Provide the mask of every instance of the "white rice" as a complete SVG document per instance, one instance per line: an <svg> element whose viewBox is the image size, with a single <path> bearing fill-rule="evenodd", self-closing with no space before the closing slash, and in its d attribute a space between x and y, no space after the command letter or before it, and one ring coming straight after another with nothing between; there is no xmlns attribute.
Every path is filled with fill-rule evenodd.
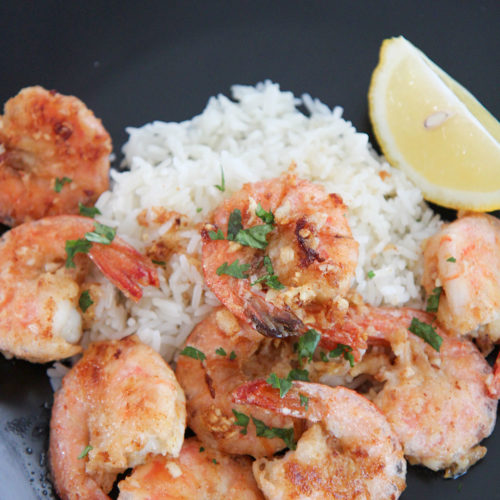
<svg viewBox="0 0 500 500"><path fill-rule="evenodd" d="M359 262L354 285L366 301L374 305L385 304L397 306L408 303L421 304L421 243L439 228L439 219L424 202L421 193L402 172L391 167L372 150L366 134L356 132L353 126L342 118L342 107L332 109L307 95L297 98L291 92L281 92L277 84L266 81L255 86L233 86L232 100L222 95L211 98L202 114L182 123L155 122L139 128L127 128L130 137L123 149L128 170L121 173L112 171L112 189L101 196L97 204L101 212L100 221L117 229L121 236L141 251L170 226L146 228L138 224L137 215L144 209L159 206L186 214L193 222L203 222L221 201L242 187L244 183L279 176L295 161L297 175L323 184L327 191L340 194L349 208L349 219L352 231L359 244ZM125 299L110 285L104 285L103 298L97 306L95 323L90 334L90 339L116 338L135 333L169 360L193 328L218 302L204 284L202 276L183 254L174 254L169 263L172 272L168 277L160 270L160 289L148 288L138 305ZM186 230L187 253L198 257L201 245L198 231ZM226 189L223 193L214 186L221 183L221 168L224 172ZM300 104L307 109L308 117L297 109Z"/></svg>

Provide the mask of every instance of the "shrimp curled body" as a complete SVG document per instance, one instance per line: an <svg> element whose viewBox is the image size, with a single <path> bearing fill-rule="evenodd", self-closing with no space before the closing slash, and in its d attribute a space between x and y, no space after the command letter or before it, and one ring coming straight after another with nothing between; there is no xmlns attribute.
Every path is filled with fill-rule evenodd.
<svg viewBox="0 0 500 500"><path fill-rule="evenodd" d="M119 500L148 500L152 499L175 500L225 500L229 499L248 500L260 500L264 499L253 477L251 461L249 457L227 455L217 450L206 447L197 438L190 438L185 440L178 459L169 459L165 457L155 457L152 462L135 468L131 476L120 482L118 486L120 491Z"/></svg>
<svg viewBox="0 0 500 500"><path fill-rule="evenodd" d="M333 388L324 385L304 382L294 382L291 390L281 399L278 391L262 380L240 386L234 393L235 402L250 404L308 421L309 427L298 441L296 450L287 452L283 457L270 460L262 457L253 464L255 478L266 498L275 500L340 498L351 499L376 499L385 500L398 498L405 487L406 464L400 443L382 413L364 397L349 389L340 386Z"/></svg>
<svg viewBox="0 0 500 500"><path fill-rule="evenodd" d="M76 240L94 230L94 222L89 218L77 216L55 216L22 224L4 234L0 240L0 350L6 354L36 362L46 362L71 356L82 350L78 344L82 331L81 311L78 304L91 259L108 279L134 300L138 300L142 294L140 285L158 285L158 280L154 266L136 250L117 237L108 245L93 242L88 254L78 254L74 256L75 268L66 268L66 240Z"/></svg>
<svg viewBox="0 0 500 500"><path fill-rule="evenodd" d="M310 327L322 331L328 328L334 315L342 311L342 305L348 305L343 297L349 290L357 262L358 245L352 236L346 216L347 209L338 195L326 193L322 187L288 173L278 178L244 185L242 189L215 210L213 222L202 231L203 243L202 259L206 283L225 306L236 316L264 335L278 338L301 335ZM246 229L263 224L257 213L259 204L264 210L273 213L274 219L263 249L242 245L232 239L215 239L214 234L221 231L224 236L230 231L229 223L236 210L240 212L242 227ZM282 290L269 286L263 281L257 282L264 271L266 255L270 260L275 274L282 285ZM239 279L220 272L221 266L233 264L237 259L240 265L248 265L247 278ZM353 345L360 341L355 338L341 338L338 342Z"/></svg>
<svg viewBox="0 0 500 500"><path fill-rule="evenodd" d="M128 468L144 463L154 455L178 456L183 442L186 416L184 395L171 369L155 351L133 336L117 341L105 341L92 344L80 360L63 379L62 387L55 395L50 426L49 458L54 484L61 499L106 499L117 474Z"/></svg>
<svg viewBox="0 0 500 500"><path fill-rule="evenodd" d="M78 203L93 204L101 193L108 189L109 157L111 150L111 139L100 120L76 97L63 95L38 87L27 87L6 103L4 113L0 118L0 221L9 226L50 215L78 213ZM57 182L64 183L58 187Z"/></svg>

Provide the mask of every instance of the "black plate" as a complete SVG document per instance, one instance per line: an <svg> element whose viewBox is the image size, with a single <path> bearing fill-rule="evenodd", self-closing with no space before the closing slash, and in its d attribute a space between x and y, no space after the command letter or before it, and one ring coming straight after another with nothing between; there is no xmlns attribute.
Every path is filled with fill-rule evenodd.
<svg viewBox="0 0 500 500"><path fill-rule="evenodd" d="M138 126L156 119L180 121L201 112L211 94L227 93L233 83L251 84L270 78L298 95L306 91L331 106L340 105L346 109L344 115L360 130L371 134L367 113L366 95L372 70L377 62L380 43L385 38L402 34L470 90L496 116L500 116L499 68L500 38L499 34L500 4L498 0L470 2L442 1L393 1L267 2L251 1L229 2L70 2L4 2L0 3L0 102L4 101L26 86L36 84L79 96L101 118L113 137L116 154L126 139L125 126ZM0 498L49 498L54 494L46 477L45 452L52 395L44 367L18 361L7 361L0 354ZM500 434L498 430L485 443L489 449L487 457L458 480L444 480L439 475L420 468L410 468L405 500L456 498L471 499L500 498L498 486L498 464L500 460Z"/></svg>

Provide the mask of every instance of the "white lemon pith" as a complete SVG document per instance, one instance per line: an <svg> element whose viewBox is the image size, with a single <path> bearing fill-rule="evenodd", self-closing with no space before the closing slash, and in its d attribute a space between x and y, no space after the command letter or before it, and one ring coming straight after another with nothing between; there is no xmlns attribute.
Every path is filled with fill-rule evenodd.
<svg viewBox="0 0 500 500"><path fill-rule="evenodd" d="M379 63L372 76L369 92L369 111L375 134L384 154L390 163L403 169L422 191L426 199L447 207L480 211L500 209L500 123L467 91L403 37L387 39L382 44Z"/></svg>

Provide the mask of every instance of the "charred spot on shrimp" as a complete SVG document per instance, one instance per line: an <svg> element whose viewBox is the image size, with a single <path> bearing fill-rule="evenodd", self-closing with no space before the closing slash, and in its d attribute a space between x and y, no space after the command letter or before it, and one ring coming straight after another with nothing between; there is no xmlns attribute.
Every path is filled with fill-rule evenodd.
<svg viewBox="0 0 500 500"><path fill-rule="evenodd" d="M281 310L277 314L273 315L267 312L258 312L248 313L253 328L263 335L268 337L279 338L284 338L297 335L304 329L303 323L291 313Z"/></svg>
<svg viewBox="0 0 500 500"><path fill-rule="evenodd" d="M308 267L315 261L320 262L320 263L325 261L313 247L316 231L315 226L307 221L306 217L302 217L296 222L295 233L299 247L302 251L304 255L301 258L300 263L302 267Z"/></svg>
<svg viewBox="0 0 500 500"><path fill-rule="evenodd" d="M54 128L54 133L59 136L64 140L68 140L72 135L73 134L73 130L70 124L63 122L58 122L54 125L53 130Z"/></svg>

